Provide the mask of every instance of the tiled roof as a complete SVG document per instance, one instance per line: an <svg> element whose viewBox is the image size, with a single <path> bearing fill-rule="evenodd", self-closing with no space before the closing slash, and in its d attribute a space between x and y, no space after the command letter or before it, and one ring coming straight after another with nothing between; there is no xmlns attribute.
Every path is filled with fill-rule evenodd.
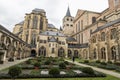
<svg viewBox="0 0 120 80"><path fill-rule="evenodd" d="M57 31L46 31L42 33L39 34L41 35L54 36L60 36L64 37L65 35Z"/></svg>
<svg viewBox="0 0 120 80"><path fill-rule="evenodd" d="M119 19L112 21L104 25L99 27L94 31L91 33L93 34L99 31L112 26L114 24L120 23L120 17Z"/></svg>
<svg viewBox="0 0 120 80"><path fill-rule="evenodd" d="M88 48L88 43L83 43L85 44L68 44L68 48Z"/></svg>
<svg viewBox="0 0 120 80"><path fill-rule="evenodd" d="M54 28L56 27L52 24L48 24L48 28Z"/></svg>
<svg viewBox="0 0 120 80"><path fill-rule="evenodd" d="M32 10L32 13L38 13L45 12L44 9L40 9L36 8Z"/></svg>
<svg viewBox="0 0 120 80"><path fill-rule="evenodd" d="M75 38L69 37L65 40L72 42L76 41Z"/></svg>

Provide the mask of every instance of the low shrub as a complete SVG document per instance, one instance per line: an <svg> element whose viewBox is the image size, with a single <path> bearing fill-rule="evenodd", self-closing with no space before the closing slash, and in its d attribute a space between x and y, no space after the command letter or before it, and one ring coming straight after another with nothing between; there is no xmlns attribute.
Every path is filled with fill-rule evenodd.
<svg viewBox="0 0 120 80"><path fill-rule="evenodd" d="M94 74L94 70L92 68L88 67L83 67L82 70L82 72L92 75Z"/></svg>
<svg viewBox="0 0 120 80"><path fill-rule="evenodd" d="M109 63L106 67L106 69L113 70L115 70L117 68L116 65L110 64Z"/></svg>
<svg viewBox="0 0 120 80"><path fill-rule="evenodd" d="M22 73L22 69L21 68L17 66L12 66L14 67L10 67L8 73L11 77L11 78L15 79L17 77Z"/></svg>
<svg viewBox="0 0 120 80"><path fill-rule="evenodd" d="M68 61L64 61L65 64L68 65L69 65L69 62Z"/></svg>
<svg viewBox="0 0 120 80"><path fill-rule="evenodd" d="M31 64L31 60L27 60L26 63L27 64Z"/></svg>
<svg viewBox="0 0 120 80"><path fill-rule="evenodd" d="M105 62L101 62L102 65L107 65L107 63Z"/></svg>
<svg viewBox="0 0 120 80"><path fill-rule="evenodd" d="M56 75L60 75L60 71L59 68L52 68L49 70L49 74L55 76Z"/></svg>
<svg viewBox="0 0 120 80"><path fill-rule="evenodd" d="M50 60L46 60L44 63L46 65L48 65L52 62Z"/></svg>
<svg viewBox="0 0 120 80"><path fill-rule="evenodd" d="M108 61L107 63L112 64L112 61Z"/></svg>
<svg viewBox="0 0 120 80"><path fill-rule="evenodd" d="M116 71L119 72L120 72L120 68L116 68Z"/></svg>
<svg viewBox="0 0 120 80"><path fill-rule="evenodd" d="M66 69L66 64L62 62L62 63L59 64L59 68L62 69Z"/></svg>
<svg viewBox="0 0 120 80"><path fill-rule="evenodd" d="M37 61L34 65L34 67L40 67L42 65L38 62Z"/></svg>
<svg viewBox="0 0 120 80"><path fill-rule="evenodd" d="M96 63L101 63L101 61L100 60L96 60Z"/></svg>
<svg viewBox="0 0 120 80"><path fill-rule="evenodd" d="M84 60L84 63L89 63L89 60Z"/></svg>
<svg viewBox="0 0 120 80"><path fill-rule="evenodd" d="M120 66L120 62L115 62L114 64L118 66Z"/></svg>

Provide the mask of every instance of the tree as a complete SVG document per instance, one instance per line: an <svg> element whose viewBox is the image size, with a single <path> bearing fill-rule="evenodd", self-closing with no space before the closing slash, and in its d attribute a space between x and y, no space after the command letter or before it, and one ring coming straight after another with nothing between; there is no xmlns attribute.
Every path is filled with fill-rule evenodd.
<svg viewBox="0 0 120 80"><path fill-rule="evenodd" d="M10 67L8 73L11 77L13 80L15 80L15 78L19 76L22 72L22 69L21 68L17 66L12 66L14 67Z"/></svg>

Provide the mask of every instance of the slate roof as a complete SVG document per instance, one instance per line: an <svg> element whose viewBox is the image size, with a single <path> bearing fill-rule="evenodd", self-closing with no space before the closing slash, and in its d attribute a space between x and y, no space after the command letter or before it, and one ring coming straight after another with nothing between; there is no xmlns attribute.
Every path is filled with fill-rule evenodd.
<svg viewBox="0 0 120 80"><path fill-rule="evenodd" d="M45 12L44 9L40 9L36 8L32 10L32 13L38 13Z"/></svg>
<svg viewBox="0 0 120 80"><path fill-rule="evenodd" d="M56 37L50 37L52 38L48 41L51 42L55 42L58 41L54 38Z"/></svg>
<svg viewBox="0 0 120 80"><path fill-rule="evenodd" d="M39 34L41 35L54 36L58 36L65 37L65 35L57 31L46 31L42 33Z"/></svg>
<svg viewBox="0 0 120 80"><path fill-rule="evenodd" d="M88 46L89 48L88 43L83 43L85 44L68 44L68 48L88 48Z"/></svg>
<svg viewBox="0 0 120 80"><path fill-rule="evenodd" d="M68 8L66 13L66 17L71 17L71 15L69 7Z"/></svg>
<svg viewBox="0 0 120 80"><path fill-rule="evenodd" d="M65 40L72 42L76 41L75 38L71 37L67 37L67 39Z"/></svg>
<svg viewBox="0 0 120 80"><path fill-rule="evenodd" d="M54 25L49 23L48 26L48 28L55 28L55 26Z"/></svg>
<svg viewBox="0 0 120 80"><path fill-rule="evenodd" d="M99 27L94 31L91 33L93 34L99 31L112 26L114 24L120 23L120 17L119 19L112 21L104 25Z"/></svg>

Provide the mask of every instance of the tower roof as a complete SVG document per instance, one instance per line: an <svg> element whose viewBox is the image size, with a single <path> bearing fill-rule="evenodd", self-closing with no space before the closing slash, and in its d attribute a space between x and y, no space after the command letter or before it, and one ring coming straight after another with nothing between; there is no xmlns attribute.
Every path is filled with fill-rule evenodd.
<svg viewBox="0 0 120 80"><path fill-rule="evenodd" d="M71 15L69 7L69 5L66 13L66 16L71 17Z"/></svg>

